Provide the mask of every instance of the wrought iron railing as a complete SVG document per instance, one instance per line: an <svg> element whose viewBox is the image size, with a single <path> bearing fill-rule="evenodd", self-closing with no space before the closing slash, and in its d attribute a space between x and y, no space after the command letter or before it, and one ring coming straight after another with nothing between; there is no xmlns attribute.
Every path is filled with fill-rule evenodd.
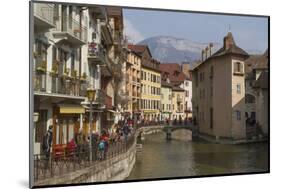
<svg viewBox="0 0 281 189"><path fill-rule="evenodd" d="M101 60L101 61L105 62L106 58L105 58L106 56L106 52L104 48L103 48L101 44L99 44L92 42L93 43L89 43L88 46L88 57L91 58L100 58Z"/></svg>
<svg viewBox="0 0 281 189"><path fill-rule="evenodd" d="M34 155L34 181L36 182L62 175L86 168L90 166L95 166L102 162L115 157L119 155L128 151L131 147L135 141L135 130L128 136L128 137L118 141L109 141L107 147L103 150L98 150L98 143L94 144L92 148L92 161L90 161L89 144L84 144L74 148L68 148L67 146L60 151L60 153L52 152L49 157L43 154Z"/></svg>
<svg viewBox="0 0 281 189"><path fill-rule="evenodd" d="M35 92L44 92L48 93L59 94L75 96L86 96L86 91L89 84L87 78L79 78L56 74L52 72L39 71L35 71L34 73L33 71L33 88ZM50 86L48 91L47 86Z"/></svg>

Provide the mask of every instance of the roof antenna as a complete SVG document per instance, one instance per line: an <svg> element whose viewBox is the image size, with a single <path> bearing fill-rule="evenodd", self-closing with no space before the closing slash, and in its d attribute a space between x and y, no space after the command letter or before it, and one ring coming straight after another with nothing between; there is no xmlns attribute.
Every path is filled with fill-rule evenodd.
<svg viewBox="0 0 281 189"><path fill-rule="evenodd" d="M228 32L231 32L231 25L229 23L228 28Z"/></svg>

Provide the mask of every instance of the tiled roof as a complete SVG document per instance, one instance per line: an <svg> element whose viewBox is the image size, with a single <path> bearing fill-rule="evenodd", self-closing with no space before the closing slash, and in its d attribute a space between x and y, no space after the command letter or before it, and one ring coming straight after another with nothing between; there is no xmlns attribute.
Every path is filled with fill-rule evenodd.
<svg viewBox="0 0 281 189"><path fill-rule="evenodd" d="M268 89L268 71L263 71L257 80L254 82L253 87L255 88Z"/></svg>
<svg viewBox="0 0 281 189"><path fill-rule="evenodd" d="M202 62L196 65L193 69L193 70L200 66L202 64L206 62L210 59L215 57L219 57L224 55L233 54L242 56L247 58L248 56L249 58L249 54L241 48L237 46L235 42L231 32L227 32L229 33L224 37L223 46L222 48L221 48L205 60Z"/></svg>
<svg viewBox="0 0 281 189"><path fill-rule="evenodd" d="M231 32L228 32L227 36L224 37L224 43L223 47L213 54L211 57L221 56L227 54L237 54L245 56L249 56L247 52L246 52L242 49L240 47L236 46L236 44L233 37Z"/></svg>
<svg viewBox="0 0 281 189"><path fill-rule="evenodd" d="M146 45L138 45L128 44L128 48L133 51L141 55L146 49L147 49L151 57L152 57L151 53L148 46Z"/></svg>
<svg viewBox="0 0 281 189"><path fill-rule="evenodd" d="M163 80L161 80L161 86L172 88L172 84L167 82Z"/></svg>
<svg viewBox="0 0 281 189"><path fill-rule="evenodd" d="M258 59L256 64L255 65L253 69L268 69L268 50L266 50L264 54Z"/></svg>
<svg viewBox="0 0 281 189"><path fill-rule="evenodd" d="M172 89L172 91L180 91L184 92L185 90L177 86L173 86Z"/></svg>
<svg viewBox="0 0 281 189"><path fill-rule="evenodd" d="M184 81L187 77L181 70L180 65L176 63L161 63L159 67L162 73L162 74L167 73L168 73L168 78L170 79L171 83L173 83L184 82Z"/></svg>
<svg viewBox="0 0 281 189"><path fill-rule="evenodd" d="M245 72L247 73L252 72L253 68L257 62L258 60L261 56L262 55L250 55L248 59L245 60Z"/></svg>

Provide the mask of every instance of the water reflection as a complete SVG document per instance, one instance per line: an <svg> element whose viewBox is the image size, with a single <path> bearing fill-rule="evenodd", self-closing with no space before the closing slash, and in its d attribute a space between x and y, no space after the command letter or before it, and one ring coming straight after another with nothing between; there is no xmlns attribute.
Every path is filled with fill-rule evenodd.
<svg viewBox="0 0 281 189"><path fill-rule="evenodd" d="M142 153L137 156L136 163L134 168L128 179L136 179L157 178L172 177L219 174L247 172L255 172L266 171L268 168L268 149L266 143L251 144L243 145L233 145L211 144L201 141L184 141L176 140L166 141L164 133L158 133L146 136L146 140L142 142L143 146Z"/></svg>

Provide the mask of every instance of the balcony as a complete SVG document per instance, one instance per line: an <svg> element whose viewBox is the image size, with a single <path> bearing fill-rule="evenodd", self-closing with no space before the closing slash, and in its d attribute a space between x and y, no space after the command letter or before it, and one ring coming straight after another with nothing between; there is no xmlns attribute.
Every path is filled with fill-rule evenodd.
<svg viewBox="0 0 281 189"><path fill-rule="evenodd" d="M89 44L88 45L88 58L89 62L92 62L98 64L104 64L106 60L106 53L103 47L99 44L93 43L93 42Z"/></svg>
<svg viewBox="0 0 281 189"><path fill-rule="evenodd" d="M103 38L105 39L106 44L110 45L113 44L113 40L112 36L113 34L113 30L109 24L105 21L101 22L100 21L101 27L102 33L101 33Z"/></svg>
<svg viewBox="0 0 281 189"><path fill-rule="evenodd" d="M68 77L53 73L54 72L46 72L40 71L42 72L35 71L33 74L33 87L35 94L51 95L58 96L64 95L68 96L77 97L84 97L86 96L86 92L88 85L88 83L77 78L72 77Z"/></svg>
<svg viewBox="0 0 281 189"><path fill-rule="evenodd" d="M55 39L55 41L56 43L62 41L62 40L66 41L74 46L80 46L86 44L87 40L87 34L88 30L86 26L84 26L78 21L68 17L69 16L60 16L58 17L57 18L55 28L52 33Z"/></svg>
<svg viewBox="0 0 281 189"><path fill-rule="evenodd" d="M35 27L37 27L43 29L49 29L55 27L54 22L54 6L53 4L39 3L34 3L34 23Z"/></svg>
<svg viewBox="0 0 281 189"><path fill-rule="evenodd" d="M105 108L110 109L114 108L113 107L112 101L112 97L110 97L110 96L106 94L106 92L102 90L98 90L97 95L96 101L101 104L105 106Z"/></svg>

